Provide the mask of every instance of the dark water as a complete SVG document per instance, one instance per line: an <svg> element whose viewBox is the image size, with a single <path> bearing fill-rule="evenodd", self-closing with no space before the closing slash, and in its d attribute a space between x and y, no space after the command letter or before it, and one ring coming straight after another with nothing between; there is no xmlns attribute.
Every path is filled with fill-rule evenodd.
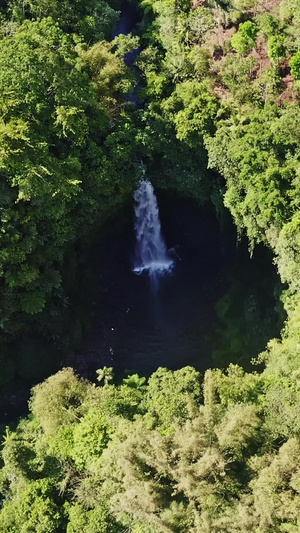
<svg viewBox="0 0 300 533"><path fill-rule="evenodd" d="M141 20L141 15L136 4L127 2L123 2L120 18L118 23L114 29L112 35L112 39L121 33L126 35L132 32L137 23Z"/></svg>
<svg viewBox="0 0 300 533"><path fill-rule="evenodd" d="M133 201L118 216L111 219L85 255L78 277L70 284L73 290L70 296L70 312L73 318L73 329L80 339L85 331L84 340L76 343L80 348L62 361L53 362L53 369L42 368L45 361L41 359L37 338L27 342L22 365L28 360L22 374L25 378L31 371L41 369L43 375L30 381L20 377L12 392L0 408L0 422L7 423L26 413L30 386L64 366L72 366L83 376L94 381L96 369L106 366L113 366L120 377L127 369L147 376L162 365L173 370L190 364L202 371L213 366L224 368L233 362L252 370L250 360L264 349L268 340L280 334L284 316L279 301L281 286L272 261L272 254L263 247L257 247L251 260L247 248L247 242L237 243L236 233L228 215L227 227L222 231L213 212L199 207L196 201L177 197L173 194L159 192L158 197L162 229L168 248L173 248L175 265L173 274L161 279L155 292L147 275L137 275L132 272L132 262L135 242L134 233ZM51 362L51 345L47 362Z"/></svg>
<svg viewBox="0 0 300 533"><path fill-rule="evenodd" d="M228 225L226 232L221 232L218 221L212 212L199 207L196 202L162 194L158 195L163 233L168 247L174 249L174 271L160 279L155 289L147 274L137 275L132 272L132 259L134 246L133 215L130 211L109 225L105 235L92 248L86 274L93 280L96 272L97 285L94 289L94 295L98 293L99 302L95 307L94 325L81 354L82 359L88 360L87 354L93 355L88 366L91 371L103 364L113 366L118 374L128 370L148 375L160 366L176 369L190 364L201 371L216 365L223 367L232 361L247 366L251 357L257 354L271 337L279 334L281 322L277 309L278 278L267 250L259 248L251 260L245 243L237 247L236 234L232 224Z"/></svg>

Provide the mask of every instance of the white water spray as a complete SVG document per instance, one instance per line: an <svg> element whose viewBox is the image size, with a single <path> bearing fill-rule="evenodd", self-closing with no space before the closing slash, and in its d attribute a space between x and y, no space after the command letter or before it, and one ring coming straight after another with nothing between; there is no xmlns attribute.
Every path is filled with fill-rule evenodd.
<svg viewBox="0 0 300 533"><path fill-rule="evenodd" d="M173 262L168 255L166 245L162 235L157 202L152 184L148 180L142 179L137 189L134 194L135 206L135 225L136 243L134 267L133 269L135 273L139 274L145 271L151 276L165 273L171 270L173 266Z"/></svg>

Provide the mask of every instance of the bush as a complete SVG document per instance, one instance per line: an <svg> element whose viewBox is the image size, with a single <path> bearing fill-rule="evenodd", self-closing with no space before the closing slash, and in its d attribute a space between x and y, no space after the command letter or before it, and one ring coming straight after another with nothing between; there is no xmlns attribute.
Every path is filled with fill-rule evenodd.
<svg viewBox="0 0 300 533"><path fill-rule="evenodd" d="M257 33L258 29L255 23L250 21L246 21L245 23L240 24L238 33L233 36L231 40L231 44L235 51L243 55L244 55L255 46L255 40Z"/></svg>
<svg viewBox="0 0 300 533"><path fill-rule="evenodd" d="M290 63L291 72L295 78L296 80L300 80L300 51L299 51L291 58Z"/></svg>

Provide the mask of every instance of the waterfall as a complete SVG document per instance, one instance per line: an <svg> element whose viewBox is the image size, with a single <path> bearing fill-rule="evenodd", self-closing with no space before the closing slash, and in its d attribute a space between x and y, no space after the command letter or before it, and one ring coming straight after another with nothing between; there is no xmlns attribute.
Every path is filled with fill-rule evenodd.
<svg viewBox="0 0 300 533"><path fill-rule="evenodd" d="M145 271L152 275L165 273L171 270L173 263L168 254L165 242L161 233L161 227L157 202L152 184L147 179L142 179L139 183L138 187L134 194L135 206L135 228L136 242L134 266L133 271L139 274Z"/></svg>

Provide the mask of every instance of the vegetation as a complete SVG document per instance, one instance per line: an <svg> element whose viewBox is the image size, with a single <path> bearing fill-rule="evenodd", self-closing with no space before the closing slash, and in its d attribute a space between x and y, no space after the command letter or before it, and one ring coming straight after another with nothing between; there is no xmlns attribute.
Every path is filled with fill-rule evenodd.
<svg viewBox="0 0 300 533"><path fill-rule="evenodd" d="M36 20L25 20L17 25L14 14L11 21L3 20L1 47L1 127L1 251L0 255L1 291L0 321L3 335L1 341L4 353L11 363L11 375L19 371L11 354L22 351L24 330L36 330L35 341L41 339L38 351L45 349L42 341L52 342L53 350L63 351L68 324L61 315L68 306L68 296L63 288L63 263L72 250L71 245L81 237L85 236L94 224L105 217L132 189L135 160L127 164L135 150L124 95L132 86L133 78L122 59L113 53L113 43L100 41L88 47L79 35L65 33L54 19L49 17ZM10 5L13 13L17 10L18 3ZM106 29L110 28L110 17ZM53 2L53 8L60 3ZM4 376L3 385L8 381Z"/></svg>
<svg viewBox="0 0 300 533"><path fill-rule="evenodd" d="M226 370L208 370L203 377L190 367L173 372L160 368L147 380L135 374L114 385L112 368L100 369L97 386L81 379L68 367L33 388L29 416L4 433L0 482L0 533L65 533L162 532L241 533L296 532L300 529L300 399L299 376L300 265L300 119L299 96L300 64L300 21L298 0L267 3L250 0L203 2L184 0L143 0L139 6L141 20L134 35L109 40L122 5L116 1L9 0L0 4L0 217L0 272L1 382L3 390L11 391L21 379L30 384L41 380L52 372L56 360L73 348L83 319L74 320L70 311L70 279L75 279L85 240L130 196L140 173L140 159L144 158L156 184L214 204L220 219L225 206L230 211L240 235L247 235L251 251L260 242L271 249L282 281L287 286L282 298L288 316L281 340L270 340L264 353L254 355L262 371L249 373L232 363ZM228 325L226 340L236 362L240 346L235 337L237 328L249 337L248 325L233 321L228 297L238 297L239 287L218 303L218 314ZM130 69L123 58L140 44L141 51ZM140 85L138 106L129 98L135 85Z"/></svg>
<svg viewBox="0 0 300 533"><path fill-rule="evenodd" d="M31 416L20 423L15 431L6 430L2 456L4 463L1 474L2 508L0 512L0 532L58 531L77 532L119 532L129 530L137 532L270 531L293 531L285 526L298 528L299 506L299 421L290 416L286 440L277 439L288 419L281 416L281 422L268 412L274 408L274 383L268 374L247 374L238 366L230 365L226 373L216 370L207 370L203 381L191 366L174 372L160 368L151 376L147 384L135 374L118 386L107 383L98 387L75 376L72 369L66 368L34 388L30 402ZM111 369L104 369L104 374L111 377Z"/></svg>

